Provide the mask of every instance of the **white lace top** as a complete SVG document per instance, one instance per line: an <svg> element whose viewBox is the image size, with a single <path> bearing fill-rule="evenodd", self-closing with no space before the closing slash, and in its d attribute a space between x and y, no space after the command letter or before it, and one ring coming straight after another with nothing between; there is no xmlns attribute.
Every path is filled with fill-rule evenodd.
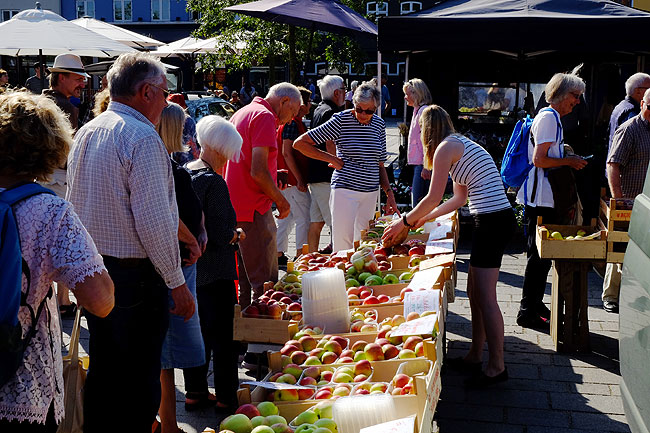
<svg viewBox="0 0 650 433"><path fill-rule="evenodd" d="M47 294L52 281L60 282L72 288L87 277L105 270L102 258L98 253L95 244L75 213L71 204L60 198L49 194L41 194L22 201L14 207L19 229L22 254L30 269L31 279L28 302L35 310ZM44 424L53 399L55 418L58 424L64 416L61 336L55 294L46 303L37 326L37 331L26 350L24 361L17 371L17 376L0 389L0 419L21 421ZM27 307L20 307L19 320L23 328L23 338L32 323ZM22 291L26 292L27 281L23 275Z"/></svg>

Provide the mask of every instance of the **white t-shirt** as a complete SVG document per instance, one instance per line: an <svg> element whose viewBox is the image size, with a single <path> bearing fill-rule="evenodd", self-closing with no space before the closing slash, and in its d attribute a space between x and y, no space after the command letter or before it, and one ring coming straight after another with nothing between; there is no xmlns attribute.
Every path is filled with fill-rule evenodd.
<svg viewBox="0 0 650 433"><path fill-rule="evenodd" d="M549 149L547 155L552 158L559 158L563 157L563 133L561 125L559 113L552 108L548 107L537 114L531 127L531 136L534 137L534 143L539 144L549 142L553 143ZM534 207L539 206L553 208L554 203L552 190L543 168L534 167L530 170L526 184L522 185L518 192L517 199L518 203ZM533 143L529 137L528 156L529 163L533 162ZM537 188L534 200L531 198L535 180L535 176L537 176ZM527 197L527 201L525 204L524 195L524 191L526 191Z"/></svg>

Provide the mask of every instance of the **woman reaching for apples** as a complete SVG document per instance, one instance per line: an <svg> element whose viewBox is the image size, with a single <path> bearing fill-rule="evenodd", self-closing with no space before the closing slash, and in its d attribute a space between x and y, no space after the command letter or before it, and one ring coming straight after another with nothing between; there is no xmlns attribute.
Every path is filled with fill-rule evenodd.
<svg viewBox="0 0 650 433"><path fill-rule="evenodd" d="M429 192L416 207L386 229L382 238L383 243L389 242L409 228L420 227L427 221L455 210L466 204L469 197L469 208L474 220L473 236L467 287L472 317L472 342L468 354L463 358L450 359L448 364L453 368L476 374L467 381L469 386L482 387L507 380L508 376L503 357L504 332L503 318L497 302L496 287L504 249L514 233L516 225L515 215L507 198L500 175L492 158L481 146L456 132L447 112L441 106L433 105L423 110L420 120L425 156L425 167L432 170ZM453 181L453 197L440 205L449 174ZM483 346L488 341L489 358L486 370L481 372Z"/></svg>

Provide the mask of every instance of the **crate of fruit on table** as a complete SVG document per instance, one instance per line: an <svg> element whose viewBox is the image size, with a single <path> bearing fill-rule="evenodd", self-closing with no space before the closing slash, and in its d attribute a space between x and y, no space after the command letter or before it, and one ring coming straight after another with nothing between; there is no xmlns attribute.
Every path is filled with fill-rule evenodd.
<svg viewBox="0 0 650 433"><path fill-rule="evenodd" d="M606 234L605 230L600 230L596 225L594 220L592 226L561 225L547 224L543 223L542 218L538 216L538 223L536 229L536 243L539 254L541 258L555 259L587 259L604 260L606 257Z"/></svg>
<svg viewBox="0 0 650 433"><path fill-rule="evenodd" d="M607 254L606 261L614 263L622 263L629 238L628 234L629 224L634 203L634 199L618 199L608 198L603 195L601 199L599 218L599 227L607 232Z"/></svg>

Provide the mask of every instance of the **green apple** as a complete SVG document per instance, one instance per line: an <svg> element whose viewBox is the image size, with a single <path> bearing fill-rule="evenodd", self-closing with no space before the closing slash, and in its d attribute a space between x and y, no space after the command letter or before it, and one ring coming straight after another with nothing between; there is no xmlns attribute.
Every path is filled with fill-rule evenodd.
<svg viewBox="0 0 650 433"><path fill-rule="evenodd" d="M250 433L253 429L251 421L246 415L242 414L236 414L226 417L222 422L220 426L220 430L230 430L236 433Z"/></svg>
<svg viewBox="0 0 650 433"><path fill-rule="evenodd" d="M375 275L371 275L365 280L364 284L368 286L380 285L383 284L383 279L379 276Z"/></svg>
<svg viewBox="0 0 650 433"><path fill-rule="evenodd" d="M399 276L399 280L402 281L410 281L413 277L413 273L409 272L404 272Z"/></svg>
<svg viewBox="0 0 650 433"><path fill-rule="evenodd" d="M372 276L372 274L368 272L363 272L359 274L358 279L362 284L364 284L368 277Z"/></svg>
<svg viewBox="0 0 650 433"><path fill-rule="evenodd" d="M349 278L354 278L358 273L357 269L353 266L346 271L346 276Z"/></svg>
<svg viewBox="0 0 650 433"><path fill-rule="evenodd" d="M319 403L311 409L317 414L320 419L324 418L333 419L333 409L334 401L324 401Z"/></svg>
<svg viewBox="0 0 650 433"><path fill-rule="evenodd" d="M314 424L318 427L323 427L328 429L333 433L338 433L338 429L336 423L331 419L325 418L321 418Z"/></svg>
<svg viewBox="0 0 650 433"><path fill-rule="evenodd" d="M279 413L279 409L277 407L274 403L267 401L265 401L258 404L257 408L261 415L265 417L268 416L272 415L276 415Z"/></svg>
<svg viewBox="0 0 650 433"><path fill-rule="evenodd" d="M273 429L270 426L262 425L254 428L251 433L275 433Z"/></svg>
<svg viewBox="0 0 650 433"><path fill-rule="evenodd" d="M287 424L287 422L285 418L279 415L270 415L265 418L265 420L264 424L268 426L269 426L280 423L283 424Z"/></svg>
<svg viewBox="0 0 650 433"><path fill-rule="evenodd" d="M271 427L275 433L293 433L293 430L288 425L280 423L276 423L278 424L273 424Z"/></svg>
<svg viewBox="0 0 650 433"><path fill-rule="evenodd" d="M310 410L306 410L298 415L293 421L293 425L302 426L300 425L307 424L313 424L318 420L318 416L314 411Z"/></svg>
<svg viewBox="0 0 650 433"><path fill-rule="evenodd" d="M303 424L298 427L295 431L295 433L312 433L319 427L317 427L313 424Z"/></svg>
<svg viewBox="0 0 650 433"><path fill-rule="evenodd" d="M399 279L393 274L387 274L383 279L383 284L395 284L399 283Z"/></svg>
<svg viewBox="0 0 650 433"><path fill-rule="evenodd" d="M311 433L332 433L330 429L323 427L319 427Z"/></svg>
<svg viewBox="0 0 650 433"><path fill-rule="evenodd" d="M255 417L251 419L252 426L255 427L262 425L265 425L265 417L263 416L255 416Z"/></svg>
<svg viewBox="0 0 650 433"><path fill-rule="evenodd" d="M353 278L348 278L346 281L346 288L353 287L357 287L361 285L358 280L357 280Z"/></svg>

